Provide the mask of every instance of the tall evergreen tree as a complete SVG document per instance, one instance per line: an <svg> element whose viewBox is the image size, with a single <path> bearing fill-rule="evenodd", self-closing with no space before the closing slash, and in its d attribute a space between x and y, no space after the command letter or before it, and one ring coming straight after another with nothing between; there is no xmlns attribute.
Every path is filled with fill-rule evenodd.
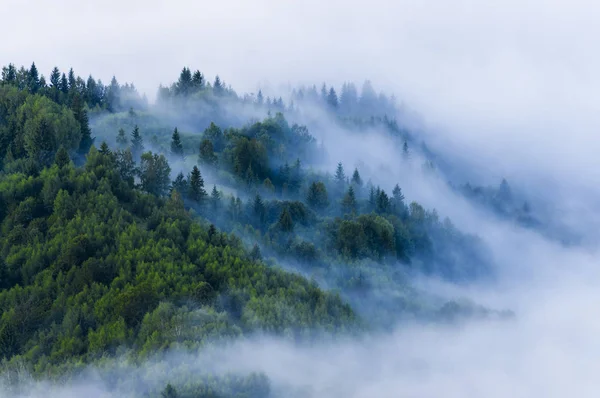
<svg viewBox="0 0 600 398"><path fill-rule="evenodd" d="M211 165L215 165L217 162L217 156L215 155L212 141L209 139L203 139L200 144L199 153L199 163L204 164Z"/></svg>
<svg viewBox="0 0 600 398"><path fill-rule="evenodd" d="M147 152L141 155L140 170L141 189L158 196L162 196L168 193L170 182L170 167L164 155L153 154L152 152Z"/></svg>
<svg viewBox="0 0 600 398"><path fill-rule="evenodd" d="M356 211L357 203L354 188L351 184L347 192L342 201L342 211L344 214L355 213Z"/></svg>
<svg viewBox="0 0 600 398"><path fill-rule="evenodd" d="M211 194L211 201L213 208L215 212L219 209L220 205L221 194L220 193L217 189L216 185L214 185Z"/></svg>
<svg viewBox="0 0 600 398"><path fill-rule="evenodd" d="M189 185L187 180L182 172L180 172L176 177L176 179L172 182L171 187L171 191L175 191L179 192L182 196L187 196L188 194Z"/></svg>
<svg viewBox="0 0 600 398"><path fill-rule="evenodd" d="M189 198L194 201L198 203L202 203L206 197L207 194L204 188L204 181L201 175L201 173L198 167L194 166L191 173L190 177L189 188Z"/></svg>
<svg viewBox="0 0 600 398"><path fill-rule="evenodd" d="M131 134L131 151L135 158L138 158L144 150L143 139L139 130L138 124L137 126L136 124Z"/></svg>
<svg viewBox="0 0 600 398"><path fill-rule="evenodd" d="M15 66L11 62L7 67L3 67L2 72L2 79L3 83L8 84L15 84L17 79L17 71Z"/></svg>
<svg viewBox="0 0 600 398"><path fill-rule="evenodd" d="M329 205L327 190L323 182L313 182L309 187L307 197L307 201L308 205L316 209L321 210L325 208Z"/></svg>
<svg viewBox="0 0 600 398"><path fill-rule="evenodd" d="M406 160L408 160L410 157L409 147L407 141L404 141L403 148L403 158Z"/></svg>
<svg viewBox="0 0 600 398"><path fill-rule="evenodd" d="M80 123L81 138L78 152L81 154L87 154L95 139L91 137L91 130L89 126L89 122L87 112L85 108L82 100L79 94L75 94L73 98L72 106L71 106L75 119Z"/></svg>
<svg viewBox="0 0 600 398"><path fill-rule="evenodd" d="M224 87L222 82L219 76L217 75L214 82L213 87L213 91L215 95L220 96L224 93Z"/></svg>
<svg viewBox="0 0 600 398"><path fill-rule="evenodd" d="M327 96L327 104L333 109L337 109L338 105L338 98L336 93L333 87L331 87Z"/></svg>
<svg viewBox="0 0 600 398"><path fill-rule="evenodd" d="M27 88L28 88L30 92L35 93L38 91L40 85L39 74L38 70L34 62L32 64L28 72L27 81Z"/></svg>
<svg viewBox="0 0 600 398"><path fill-rule="evenodd" d="M67 92L68 94L68 81L66 76L65 73L62 73L60 83L60 91L66 94Z"/></svg>
<svg viewBox="0 0 600 398"><path fill-rule="evenodd" d="M343 166L341 162L339 162L336 169L335 178L337 184L339 185L343 185L346 181L346 177Z"/></svg>
<svg viewBox="0 0 600 398"><path fill-rule="evenodd" d="M253 204L253 212L256 219L259 225L261 226L264 224L266 212L265 206L260 195L256 194Z"/></svg>
<svg viewBox="0 0 600 398"><path fill-rule="evenodd" d="M184 157L183 145L182 145L179 133L177 128L175 128L173 134L172 133L171 150L171 154L176 157L183 159Z"/></svg>
<svg viewBox="0 0 600 398"><path fill-rule="evenodd" d="M353 173L351 182L357 186L360 187L362 186L363 182L357 168L356 167Z"/></svg>
<svg viewBox="0 0 600 398"><path fill-rule="evenodd" d="M278 225L281 231L286 232L292 232L294 228L294 225L293 220L288 210L288 207L286 206L281 213L278 221Z"/></svg>
<svg viewBox="0 0 600 398"><path fill-rule="evenodd" d="M64 147L65 146L61 146L57 152L55 156L55 164L57 164L59 168L62 168L70 163L70 158L68 152Z"/></svg>
<svg viewBox="0 0 600 398"><path fill-rule="evenodd" d="M120 128L118 132L116 140L118 145L123 148L124 147L127 145L128 141L128 140L125 134L125 130L122 128Z"/></svg>
<svg viewBox="0 0 600 398"><path fill-rule="evenodd" d="M60 83L61 75L59 69L56 67L54 67L50 75L50 82L51 88L53 88L57 90L60 88Z"/></svg>

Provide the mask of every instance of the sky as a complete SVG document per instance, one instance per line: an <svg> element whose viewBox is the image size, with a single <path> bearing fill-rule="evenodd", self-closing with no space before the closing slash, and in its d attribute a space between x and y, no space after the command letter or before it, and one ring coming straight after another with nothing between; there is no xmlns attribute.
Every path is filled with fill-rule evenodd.
<svg viewBox="0 0 600 398"><path fill-rule="evenodd" d="M428 144L472 166L494 183L504 177L565 210L559 215L598 238L600 191L600 55L598 48L600 5L592 1L574 0L435 1L333 0L324 1L222 0L218 2L137 0L90 2L56 0L51 7L33 0L2 0L3 22L0 26L0 64L30 65L33 60L46 77L54 64L84 76L90 73L107 83L114 73L121 82L132 82L152 99L158 85L173 82L183 66L199 69L211 79L217 74L240 92L292 84L372 80L375 87L396 95L423 118ZM443 212L464 215L463 226L478 227L503 263L512 265L514 281L508 293L469 291L482 302L510 304L521 316L511 328L472 327L462 334L440 329L425 333L404 329L369 346L371 363L384 370L359 387L355 396L393 396L400 388L408 396L491 397L594 396L599 348L596 342L599 329L599 257L595 247L565 248L530 233L484 220L456 200L447 200ZM307 382L315 373L338 369L329 380L319 379L314 388L326 388L330 380L356 380L366 370L359 363L365 359L363 349L353 343L336 345L325 355L281 345L258 344L264 352L299 358L298 383ZM258 364L281 379L294 384L269 356ZM535 273L530 285L519 284L518 274L526 269ZM420 374L399 371L422 362L427 370ZM386 145L373 138L371 148L383 151ZM249 345L246 359L256 355L256 345ZM232 363L246 363L231 353Z"/></svg>

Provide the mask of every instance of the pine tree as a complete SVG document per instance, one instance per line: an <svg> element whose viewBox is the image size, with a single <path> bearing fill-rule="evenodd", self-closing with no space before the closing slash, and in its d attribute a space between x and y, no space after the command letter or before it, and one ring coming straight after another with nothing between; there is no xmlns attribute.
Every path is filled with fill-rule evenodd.
<svg viewBox="0 0 600 398"><path fill-rule="evenodd" d="M401 214L404 213L405 206L404 201L405 198L403 194L401 189L398 184L396 184L392 192L393 203L394 211Z"/></svg>
<svg viewBox="0 0 600 398"><path fill-rule="evenodd" d="M257 97L257 104L260 106L262 106L264 102L264 98L261 90L259 90Z"/></svg>
<svg viewBox="0 0 600 398"><path fill-rule="evenodd" d="M363 183L363 182L360 176L359 172L357 168L355 168L352 178L352 183L359 187L361 187Z"/></svg>
<svg viewBox="0 0 600 398"><path fill-rule="evenodd" d="M14 65L15 64L10 63L7 67L3 67L2 70L2 79L3 83L8 84L15 84L17 79L17 71Z"/></svg>
<svg viewBox="0 0 600 398"><path fill-rule="evenodd" d="M76 78L74 72L72 68L71 67L68 73L68 88L70 91L76 89Z"/></svg>
<svg viewBox="0 0 600 398"><path fill-rule="evenodd" d="M281 231L285 232L289 232L293 231L294 225L293 220L288 210L287 206L285 206L281 214L278 221L278 225Z"/></svg>
<svg viewBox="0 0 600 398"><path fill-rule="evenodd" d="M51 89L58 90L60 89L60 83L61 75L59 69L56 67L54 67L51 73L50 78Z"/></svg>
<svg viewBox="0 0 600 398"><path fill-rule="evenodd" d="M196 70L193 75L192 80L192 84L195 91L197 91L201 90L204 86L204 77L200 71Z"/></svg>
<svg viewBox="0 0 600 398"><path fill-rule="evenodd" d="M407 141L405 141L403 145L403 158L406 160L408 160L410 157L409 149Z"/></svg>
<svg viewBox="0 0 600 398"><path fill-rule="evenodd" d="M106 142L104 141L103 141L100 147L99 153L103 154L104 155L112 155L112 154Z"/></svg>
<svg viewBox="0 0 600 398"><path fill-rule="evenodd" d="M179 192L182 196L184 196L188 195L188 183L187 179L185 179L184 175L181 171L176 177L176 179L172 182L171 187L171 192L175 191Z"/></svg>
<svg viewBox="0 0 600 398"><path fill-rule="evenodd" d="M81 138L78 152L81 154L87 154L90 148L93 144L94 140L91 136L91 130L89 126L89 122L87 112L81 99L78 93L73 96L72 106L71 106L75 119L79 122L80 126Z"/></svg>
<svg viewBox="0 0 600 398"><path fill-rule="evenodd" d="M255 243L250 253L250 258L255 261L259 261L262 260L262 255L259 247L258 244Z"/></svg>
<svg viewBox="0 0 600 398"><path fill-rule="evenodd" d="M336 93L333 87L331 87L327 96L327 104L333 109L337 109L338 105L338 98Z"/></svg>
<svg viewBox="0 0 600 398"><path fill-rule="evenodd" d="M370 189L368 202L370 206L371 209L374 209L376 206L376 192L374 187L372 186L371 185Z"/></svg>
<svg viewBox="0 0 600 398"><path fill-rule="evenodd" d="M64 146L61 146L57 152L55 156L55 164L57 164L59 168L63 168L64 167L70 163L70 158L68 153Z"/></svg>
<svg viewBox="0 0 600 398"><path fill-rule="evenodd" d="M336 169L335 178L337 184L342 185L345 183L346 178L343 166L341 162L339 162Z"/></svg>
<svg viewBox="0 0 600 398"><path fill-rule="evenodd" d="M65 73L62 73L60 83L60 91L66 94L67 92L68 94L68 81L66 76Z"/></svg>
<svg viewBox="0 0 600 398"><path fill-rule="evenodd" d="M344 214L353 213L357 212L356 211L356 206L357 204L354 189L352 185L351 185L348 190L342 201L342 210Z"/></svg>
<svg viewBox="0 0 600 398"><path fill-rule="evenodd" d="M135 158L139 157L143 151L144 150L143 139L139 130L138 124L137 126L136 124L131 134L131 151Z"/></svg>
<svg viewBox="0 0 600 398"><path fill-rule="evenodd" d="M185 96L189 95L191 93L193 84L192 79L192 75L190 69L184 66L181 73L178 81L176 84L176 94L180 95Z"/></svg>
<svg viewBox="0 0 600 398"><path fill-rule="evenodd" d="M381 214L387 213L389 210L389 204L390 204L388 196L384 190L380 190L378 189L376 200L376 211Z"/></svg>
<svg viewBox="0 0 600 398"><path fill-rule="evenodd" d="M263 226L265 215L265 206L260 195L256 194L253 204L253 211L257 221L258 221L259 225Z"/></svg>
<svg viewBox="0 0 600 398"><path fill-rule="evenodd" d="M204 189L204 181L201 175L199 168L196 166L194 166L191 173L190 177L189 190L189 198L194 201L199 203L203 202L207 195L206 191Z"/></svg>
<svg viewBox="0 0 600 398"><path fill-rule="evenodd" d="M213 210L216 212L219 209L220 205L221 194L217 189L216 185L214 185L211 194L211 201L213 206Z"/></svg>
<svg viewBox="0 0 600 398"><path fill-rule="evenodd" d="M310 185L307 196L307 201L308 205L316 209L323 209L327 207L329 203L327 192L324 182L314 182Z"/></svg>
<svg viewBox="0 0 600 398"><path fill-rule="evenodd" d="M171 150L171 154L176 157L183 159L184 157L183 145L182 145L179 133L177 128L175 128L173 134L172 133Z"/></svg>
<svg viewBox="0 0 600 398"><path fill-rule="evenodd" d="M199 153L199 163L209 165L215 165L218 159L214 152L214 149L212 141L208 139L203 139L200 144Z"/></svg>
<svg viewBox="0 0 600 398"><path fill-rule="evenodd" d="M175 388L169 383L161 393L161 398L178 398L179 396Z"/></svg>
<svg viewBox="0 0 600 398"><path fill-rule="evenodd" d="M35 64L36 63L32 63L30 70L29 68L28 77L28 81L27 85L29 90L33 93L35 93L39 90L40 86L40 84L39 73Z"/></svg>
<svg viewBox="0 0 600 398"><path fill-rule="evenodd" d="M122 128L120 128L116 139L118 145L123 148L124 147L127 145L128 141L128 140L125 134L125 130Z"/></svg>
<svg viewBox="0 0 600 398"><path fill-rule="evenodd" d="M213 91L215 95L220 96L223 94L224 89L223 84L221 81L220 77L217 75L214 82L213 87Z"/></svg>

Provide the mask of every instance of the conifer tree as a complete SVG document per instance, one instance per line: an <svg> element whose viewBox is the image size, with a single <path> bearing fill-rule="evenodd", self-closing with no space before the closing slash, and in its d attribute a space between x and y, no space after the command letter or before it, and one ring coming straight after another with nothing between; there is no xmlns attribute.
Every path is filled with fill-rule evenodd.
<svg viewBox="0 0 600 398"><path fill-rule="evenodd" d="M65 73L62 73L60 83L60 91L66 94L67 92L68 94L68 81L66 76Z"/></svg>
<svg viewBox="0 0 600 398"><path fill-rule="evenodd" d="M75 94L71 106L75 119L79 122L80 126L81 137L78 152L81 154L87 154L90 148L93 144L94 140L91 136L91 130L89 126L89 122L87 112L85 108L84 109L84 104L79 94Z"/></svg>
<svg viewBox="0 0 600 398"><path fill-rule="evenodd" d="M216 212L219 209L220 205L221 194L220 193L217 189L216 185L214 185L211 194L211 201L213 206L213 210Z"/></svg>
<svg viewBox="0 0 600 398"><path fill-rule="evenodd" d="M294 225L293 220L288 210L287 206L285 206L281 214L278 221L278 225L282 232L289 232L293 231Z"/></svg>
<svg viewBox="0 0 600 398"><path fill-rule="evenodd" d="M59 168L62 168L70 163L70 158L68 152L64 147L65 146L61 146L57 152L55 156L55 164L57 164Z"/></svg>
<svg viewBox="0 0 600 398"><path fill-rule="evenodd" d="M177 128L175 128L173 134L172 133L171 150L171 154L176 157L183 159L184 157L183 145L182 145L179 133Z"/></svg>
<svg viewBox="0 0 600 398"><path fill-rule="evenodd" d="M359 187L361 187L363 183L363 182L360 176L359 172L357 168L355 168L355 169L352 176L352 183Z"/></svg>
<svg viewBox="0 0 600 398"><path fill-rule="evenodd" d="M250 253L250 258L255 261L259 261L262 260L262 255L259 247L258 244L255 243Z"/></svg>
<svg viewBox="0 0 600 398"><path fill-rule="evenodd" d="M128 141L128 140L125 134L125 130L122 128L120 128L116 139L117 143L120 147L124 147L127 145Z"/></svg>
<svg viewBox="0 0 600 398"><path fill-rule="evenodd" d="M357 202L356 203L356 198L354 190L354 187L351 185L348 190L342 201L342 210L344 214L352 213L356 212Z"/></svg>
<svg viewBox="0 0 600 398"><path fill-rule="evenodd" d="M339 162L336 169L335 178L337 184L342 185L345 183L346 179L346 178L343 166L341 162Z"/></svg>
<svg viewBox="0 0 600 398"><path fill-rule="evenodd" d="M188 195L188 182L183 173L181 171L176 177L176 179L172 182L171 187L171 192L175 191L179 192L182 196L184 196Z"/></svg>
<svg viewBox="0 0 600 398"><path fill-rule="evenodd" d="M203 139L201 142L199 152L199 163L209 165L215 165L218 159L214 152L213 142L209 139Z"/></svg>
<svg viewBox="0 0 600 398"><path fill-rule="evenodd" d="M60 87L60 82L61 76L58 68L54 67L50 75L50 80L51 88L58 90Z"/></svg>
<svg viewBox="0 0 600 398"><path fill-rule="evenodd" d="M194 201L198 203L202 203L207 195L207 194L204 188L204 181L201 175L199 168L196 166L194 166L191 173L190 177L189 188L189 198Z"/></svg>
<svg viewBox="0 0 600 398"><path fill-rule="evenodd" d="M131 151L135 158L139 157L143 151L144 150L143 139L139 130L138 124L137 126L136 124L131 134Z"/></svg>
<svg viewBox="0 0 600 398"><path fill-rule="evenodd" d="M29 90L33 93L35 93L39 90L40 86L40 82L39 73L35 64L36 63L32 63L30 70L29 68L28 77L28 81L27 85Z"/></svg>

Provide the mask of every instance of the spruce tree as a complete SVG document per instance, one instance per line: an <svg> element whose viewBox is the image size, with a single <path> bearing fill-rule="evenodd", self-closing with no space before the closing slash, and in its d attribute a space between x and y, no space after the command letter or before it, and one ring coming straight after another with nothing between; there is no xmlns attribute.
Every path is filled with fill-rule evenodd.
<svg viewBox="0 0 600 398"><path fill-rule="evenodd" d="M58 68L54 67L50 75L50 81L51 87L55 90L59 90L60 88L60 83L61 75Z"/></svg>
<svg viewBox="0 0 600 398"><path fill-rule="evenodd" d="M359 172L357 168L356 167L353 173L352 180L351 180L353 184L358 185L356 186L361 187L363 183L363 182L360 176Z"/></svg>
<svg viewBox="0 0 600 398"><path fill-rule="evenodd" d="M68 152L64 147L65 146L61 146L57 152L55 156L55 164L57 164L59 168L63 168L64 167L70 163L70 158Z"/></svg>
<svg viewBox="0 0 600 398"><path fill-rule="evenodd" d="M182 196L187 196L188 194L188 182L183 173L181 171L176 177L176 179L172 182L171 187L171 192L175 191L179 192Z"/></svg>
<svg viewBox="0 0 600 398"><path fill-rule="evenodd" d="M201 164L214 165L217 163L217 156L215 155L212 141L208 139L202 139L199 150L199 161Z"/></svg>
<svg viewBox="0 0 600 398"><path fill-rule="evenodd" d="M253 211L257 221L261 227L264 223L265 213L265 206L260 195L256 194L253 204Z"/></svg>
<svg viewBox="0 0 600 398"><path fill-rule="evenodd" d="M176 157L183 159L184 157L184 153L183 148L178 130L176 127L172 135L171 148L171 154Z"/></svg>
<svg viewBox="0 0 600 398"><path fill-rule="evenodd" d="M39 73L35 64L36 63L32 63L30 70L29 68L28 77L28 81L27 85L29 90L33 93L35 93L39 90L40 86L40 82Z"/></svg>
<svg viewBox="0 0 600 398"><path fill-rule="evenodd" d="M211 194L211 201L213 206L213 210L216 211L219 209L220 205L220 201L221 195L219 191L217 189L216 185L214 185Z"/></svg>
<svg viewBox="0 0 600 398"><path fill-rule="evenodd" d="M405 141L403 145L403 158L406 160L408 160L410 157L409 149L407 141Z"/></svg>
<svg viewBox="0 0 600 398"><path fill-rule="evenodd" d="M131 134L131 151L135 158L138 158L142 153L144 149L143 140L138 125L135 125L135 126Z"/></svg>
<svg viewBox="0 0 600 398"><path fill-rule="evenodd" d="M348 190L342 201L342 210L344 214L355 213L356 211L356 198L353 186L351 185Z"/></svg>
<svg viewBox="0 0 600 398"><path fill-rule="evenodd" d="M346 178L343 166L341 162L339 162L336 169L335 178L337 184L342 185L345 183L346 179Z"/></svg>
<svg viewBox="0 0 600 398"><path fill-rule="evenodd" d="M289 232L293 231L294 225L293 220L288 210L287 206L285 206L281 214L278 221L278 225L282 232Z"/></svg>
<svg viewBox="0 0 600 398"><path fill-rule="evenodd" d="M125 134L125 130L122 128L120 128L116 139L117 143L120 147L124 147L127 145L128 141L128 140Z"/></svg>
<svg viewBox="0 0 600 398"><path fill-rule="evenodd" d="M67 92L68 94L68 81L66 76L65 73L62 73L60 83L60 91L66 94Z"/></svg>
<svg viewBox="0 0 600 398"><path fill-rule="evenodd" d="M189 190L188 195L190 199L198 203L202 203L207 195L206 191L204 189L204 181L201 175L199 168L196 166L194 166L190 175Z"/></svg>
<svg viewBox="0 0 600 398"><path fill-rule="evenodd" d="M104 155L110 155L112 154L106 142L104 141L103 141L100 147L99 152L100 153Z"/></svg>
<svg viewBox="0 0 600 398"><path fill-rule="evenodd" d="M81 138L78 152L81 154L87 154L90 148L93 144L94 140L91 136L91 130L89 126L89 122L87 112L81 99L79 94L75 94L73 98L72 106L71 106L75 119L80 123Z"/></svg>
<svg viewBox="0 0 600 398"><path fill-rule="evenodd" d="M262 255L259 247L258 244L255 243L250 253L250 258L255 261L259 261L262 260Z"/></svg>

